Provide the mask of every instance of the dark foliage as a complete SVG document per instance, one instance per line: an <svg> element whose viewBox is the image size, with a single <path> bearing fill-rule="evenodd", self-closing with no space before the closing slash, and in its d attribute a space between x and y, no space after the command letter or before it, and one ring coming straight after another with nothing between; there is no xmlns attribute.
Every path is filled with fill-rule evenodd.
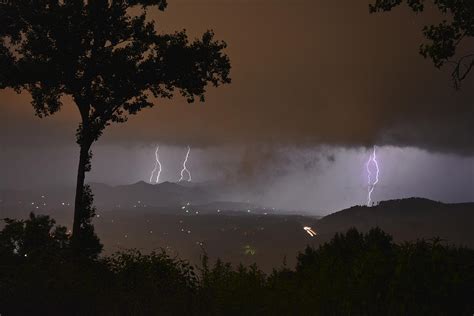
<svg viewBox="0 0 474 316"><path fill-rule="evenodd" d="M420 45L420 54L425 58L430 58L438 69L446 64L453 65L452 79L456 88L459 88L462 81L466 79L474 66L474 50L473 46L474 32L474 1L470 0L433 0L429 1L421 0L406 0L407 5L416 13L422 12L425 8L427 2L432 2L443 16L443 20L438 25L428 25L423 28L423 34L429 43ZM389 11L403 3L403 0L377 0L369 6L371 12Z"/></svg>
<svg viewBox="0 0 474 316"><path fill-rule="evenodd" d="M391 237L377 228L363 235L353 228L344 234L338 234L329 242L317 249L309 248L299 255L296 268L280 267L267 276L256 266L232 268L230 264L218 261L211 266L205 254L198 270L184 261L170 257L164 252L143 254L135 249L100 258L79 258L70 255L70 241L64 227L54 225L54 221L47 217L32 215L27 221L6 220L6 226L0 233L0 312L5 315L242 315L471 315L474 307L471 295L474 291L474 250L446 245L437 240L394 244Z"/></svg>
<svg viewBox="0 0 474 316"><path fill-rule="evenodd" d="M72 249L77 257L82 257L96 259L102 250L103 247L99 240L98 236L96 235L92 221L96 213L96 209L93 205L93 195L89 185L84 185L82 200L82 212L83 216L80 217L79 226L80 224L81 233L71 240Z"/></svg>
<svg viewBox="0 0 474 316"><path fill-rule="evenodd" d="M91 146L111 123L124 123L129 115L135 115L143 109L153 106L157 98L172 98L177 92L192 103L196 98L202 102L208 85L218 86L229 82L230 62L224 51L226 44L214 39L213 31L208 31L198 39L190 42L185 31L168 34L158 34L154 20L149 20L148 11L154 8L163 11L167 5L166 0L96 0L92 1L74 0L16 0L0 2L0 89L11 87L18 92L26 91L31 94L33 107L37 116L42 117L53 115L61 109L63 96L70 96L78 109L82 120L77 129L77 142L80 147L73 230L74 245L78 251L85 247L80 242L90 239L92 225L82 225L89 220L90 205L84 204L87 200L88 190L84 185L85 174L91 167Z"/></svg>

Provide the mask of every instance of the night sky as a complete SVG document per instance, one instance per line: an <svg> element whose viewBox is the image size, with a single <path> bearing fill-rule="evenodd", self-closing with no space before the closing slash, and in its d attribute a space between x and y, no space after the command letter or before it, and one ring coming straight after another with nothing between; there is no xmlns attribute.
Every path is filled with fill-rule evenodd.
<svg viewBox="0 0 474 316"><path fill-rule="evenodd" d="M418 17L404 7L389 14L369 15L367 0L291 0L171 0L166 12L153 15L164 32L186 29L193 37L213 28L217 37L226 41L232 66L232 84L208 91L206 103L188 104L180 97L171 101L157 100L154 108L144 110L125 124L111 126L94 146L93 168L87 180L112 184L131 183L148 179L154 163L154 147L159 144L163 167L162 181L176 181L188 145L192 147L189 166L195 181L224 181L234 183L243 189L234 197L288 209L327 213L352 205L365 203L367 184L365 165L371 147L377 144L381 171L381 181L374 194L374 200L412 196L421 196L448 202L474 201L474 75L465 81L460 92L453 88L448 68L440 71L417 53L422 40L422 26L437 19L430 11ZM35 118L28 94L17 95L11 90L0 91L0 138L1 188L27 188L74 185L78 152L74 137L80 115L68 98L60 113L45 119Z"/></svg>

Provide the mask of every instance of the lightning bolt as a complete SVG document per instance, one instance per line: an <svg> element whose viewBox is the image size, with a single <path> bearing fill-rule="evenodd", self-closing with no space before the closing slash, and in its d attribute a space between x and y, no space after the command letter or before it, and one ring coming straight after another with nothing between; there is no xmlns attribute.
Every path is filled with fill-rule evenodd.
<svg viewBox="0 0 474 316"><path fill-rule="evenodd" d="M374 145L372 154L370 155L369 159L366 164L367 173L368 177L368 191L367 202L367 206L370 206L372 203L372 197L371 197L376 185L379 181L379 167L376 155L376 145L375 147ZM372 183L372 173L370 169L371 164L375 165L375 171L376 171L374 180Z"/></svg>
<svg viewBox="0 0 474 316"><path fill-rule="evenodd" d="M162 170L162 166L160 161L158 151L159 151L159 147L158 145L155 151L155 166L150 176L150 183L153 183L153 177L156 171L157 173L155 184L159 182L160 175Z"/></svg>
<svg viewBox="0 0 474 316"><path fill-rule="evenodd" d="M180 175L180 179L177 181L180 182L184 180L184 173L187 173L188 177L188 182L191 182L192 179L190 171L187 169L186 164L188 160L191 148L188 146L187 154L186 155L185 159L183 163L183 170L182 168Z"/></svg>

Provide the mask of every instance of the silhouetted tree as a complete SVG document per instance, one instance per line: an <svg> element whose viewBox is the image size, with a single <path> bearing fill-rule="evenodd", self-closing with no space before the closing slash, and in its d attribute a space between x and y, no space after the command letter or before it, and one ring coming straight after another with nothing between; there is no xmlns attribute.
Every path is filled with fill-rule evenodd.
<svg viewBox="0 0 474 316"><path fill-rule="evenodd" d="M81 233L73 241L77 243L78 246L80 246L80 251L79 255L85 258L96 259L102 250L103 246L100 242L99 238L95 233L94 228L92 224L92 219L95 215L96 211L95 207L93 205L93 195L89 185L84 185L84 189L82 199L82 208L83 216L80 217L80 221Z"/></svg>
<svg viewBox="0 0 474 316"><path fill-rule="evenodd" d="M197 98L203 102L208 83L216 86L230 82L229 76L230 64L228 57L223 53L226 43L214 40L213 31L206 32L201 39L190 42L185 31L169 34L157 34L154 21L147 19L149 10L156 8L163 11L167 5L166 0L39 0L35 1L18 0L0 4L0 88L12 87L18 92L25 90L31 94L33 106L38 117L49 116L59 111L62 105L62 96L71 96L80 113L81 122L77 130L77 142L80 146L73 228L73 246L82 240L81 232L93 229L86 218L90 213L84 203L85 185L85 173L90 170L91 146L101 135L106 127L112 123L121 123L127 121L127 115L134 115L144 108L153 106L152 98L172 98L177 91L191 103Z"/></svg>
<svg viewBox="0 0 474 316"><path fill-rule="evenodd" d="M188 262L169 256L163 251L144 254L137 250L130 250L92 260L78 260L69 256L68 239L64 227L54 225L54 221L47 217L31 215L27 220L7 220L6 226L0 232L0 312L9 315L234 315L470 315L474 307L472 296L474 289L474 250L442 244L439 240L408 242L400 245L393 243L392 238L379 229L373 229L364 234L352 229L345 233L337 234L333 239L317 248L308 247L298 258L296 269L281 267L268 276L255 265L248 267L240 265L235 268L219 260L210 266L206 257L198 275Z"/></svg>
<svg viewBox="0 0 474 316"><path fill-rule="evenodd" d="M193 267L186 261L172 258L163 251L155 252L145 255L136 250L130 250L123 252L117 253L105 259L108 269L113 273L115 282L112 290L117 302L110 309L114 315L187 315L192 314L193 300L198 289L198 280Z"/></svg>
<svg viewBox="0 0 474 316"><path fill-rule="evenodd" d="M430 58L436 67L440 68L445 64L453 64L452 79L456 88L458 89L462 81L467 78L474 65L474 50L472 44L474 33L474 1L470 0L431 0L435 7L446 17L437 25L428 25L423 28L423 33L425 37L430 43L420 45L420 54L425 58ZM370 13L388 11L404 2L403 0L376 0L374 4L369 5ZM417 13L422 12L425 8L427 0L405 0L412 10ZM461 52L464 48L469 49L465 52Z"/></svg>
<svg viewBox="0 0 474 316"><path fill-rule="evenodd" d="M68 251L70 242L67 234L66 227L62 226L55 226L55 221L47 216L42 215L36 216L32 212L27 220L3 219L6 224L0 234L0 257L4 260L9 260L13 261L29 259L30 260L35 260L38 258L47 258L48 261L55 257L61 257Z"/></svg>
<svg viewBox="0 0 474 316"><path fill-rule="evenodd" d="M248 267L240 265L234 270L230 263L224 263L220 260L217 260L214 266L209 270L205 269L202 277L201 298L205 303L205 309L202 313L208 315L260 315L265 314L266 276L255 264Z"/></svg>

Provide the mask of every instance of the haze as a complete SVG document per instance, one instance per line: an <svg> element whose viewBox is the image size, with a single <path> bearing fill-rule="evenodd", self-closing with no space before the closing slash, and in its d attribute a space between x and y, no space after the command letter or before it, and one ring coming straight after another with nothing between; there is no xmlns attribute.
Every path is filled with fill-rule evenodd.
<svg viewBox="0 0 474 316"><path fill-rule="evenodd" d="M448 71L438 71L418 54L418 46L422 42L421 27L434 18L429 9L420 19L404 8L387 15L369 15L366 0L311 1L255 0L171 1L167 12L153 15L167 32L184 28L197 35L209 28L215 29L217 38L225 39L229 46L227 51L232 61L232 85L209 91L206 103L189 105L182 99L158 101L156 106L131 119L128 124L110 127L94 148L93 168L87 180L112 184L125 184L148 179L152 168L154 147L159 144L164 166L162 181L176 181L186 146L192 146L190 166L195 181L224 181L234 183L242 189L229 199L246 200L291 210L326 214L351 205L365 203L366 177L364 164L368 157L367 147L379 146L382 179L374 194L374 200L414 196L419 196L447 202L474 201L474 132L472 104L474 97L474 76L465 82L461 91L452 89ZM0 129L1 188L30 188L74 185L77 157L74 135L79 119L75 108L67 100L64 109L56 116L41 120L33 116L29 95L6 90L0 92L0 114L4 121Z"/></svg>

